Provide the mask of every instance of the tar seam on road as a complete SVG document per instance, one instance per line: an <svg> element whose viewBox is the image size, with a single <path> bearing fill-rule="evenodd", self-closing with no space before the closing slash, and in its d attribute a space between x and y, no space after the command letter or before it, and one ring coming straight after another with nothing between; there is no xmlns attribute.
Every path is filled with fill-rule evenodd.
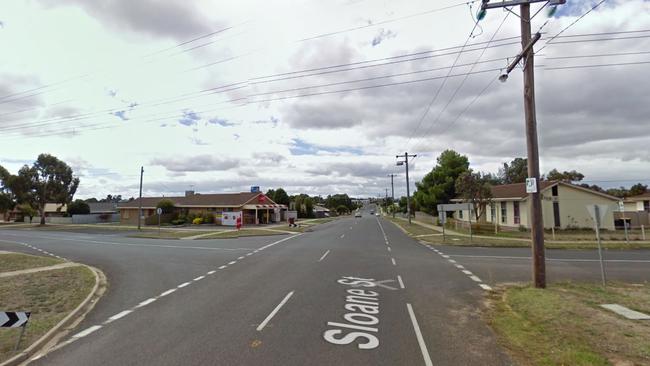
<svg viewBox="0 0 650 366"><path fill-rule="evenodd" d="M293 295L294 291L290 291L284 298L274 309L263 321L256 329L258 330L256 331L262 331L263 329L273 317L288 300Z"/></svg>
<svg viewBox="0 0 650 366"><path fill-rule="evenodd" d="M433 365L425 343L420 329L416 318L415 317L411 304L407 302L407 309L412 322L413 327L416 334L416 337L421 350L424 361L426 366L431 366Z"/></svg>
<svg viewBox="0 0 650 366"><path fill-rule="evenodd" d="M180 289L192 284L206 277L202 275L190 281L181 284L162 293L156 297L150 298L141 302L137 305L129 309L123 311L109 318L100 325L94 325L74 335L68 340L62 343L57 349L70 344L77 340L86 336L100 329L104 326L133 312L156 301L161 298L169 295ZM303 235L301 234L296 234L266 245L252 252L252 253L256 253L262 250L296 237ZM257 329L261 330L284 302L293 294L293 290L274 311ZM223 269L237 262L238 261L231 261L228 265L224 265L218 268ZM206 275L210 275L216 272L214 269L206 273Z"/></svg>

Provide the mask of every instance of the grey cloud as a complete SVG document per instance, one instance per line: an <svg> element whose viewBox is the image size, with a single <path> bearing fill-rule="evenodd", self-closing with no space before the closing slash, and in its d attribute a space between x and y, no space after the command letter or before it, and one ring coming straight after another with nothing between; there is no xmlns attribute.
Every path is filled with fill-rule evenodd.
<svg viewBox="0 0 650 366"><path fill-rule="evenodd" d="M162 166L168 170L174 172L198 172L221 171L232 169L240 165L240 161L238 159L228 158L221 159L207 154L205 155L191 156L179 158L156 158L151 160L149 164Z"/></svg>
<svg viewBox="0 0 650 366"><path fill-rule="evenodd" d="M177 121L179 122L179 123L185 126L193 126L197 125L197 123L201 118L197 113L191 110L184 110L183 113L183 117Z"/></svg>
<svg viewBox="0 0 650 366"><path fill-rule="evenodd" d="M94 1L78 0L40 0L40 2L48 6L55 6L72 5L77 6L109 27L120 30L128 29L134 32L143 33L154 36L169 37L178 40L185 40L224 27L211 21L191 2L172 0L159 1L153 0L139 0L135 1L125 0Z"/></svg>
<svg viewBox="0 0 650 366"><path fill-rule="evenodd" d="M374 47L378 45L383 42L383 41L392 38L396 38L397 34L391 30L386 30L382 27L378 32L376 36L372 39L371 44Z"/></svg>
<svg viewBox="0 0 650 366"><path fill-rule="evenodd" d="M305 172L314 175L328 175L335 174L342 177L356 177L360 178L381 177L385 176L388 171L388 166L376 163L354 162L342 162L340 163L335 163L319 165L307 170Z"/></svg>
<svg viewBox="0 0 650 366"><path fill-rule="evenodd" d="M286 160L286 157L280 154L272 152L256 152L252 155L258 164L270 164L277 165L281 163Z"/></svg>

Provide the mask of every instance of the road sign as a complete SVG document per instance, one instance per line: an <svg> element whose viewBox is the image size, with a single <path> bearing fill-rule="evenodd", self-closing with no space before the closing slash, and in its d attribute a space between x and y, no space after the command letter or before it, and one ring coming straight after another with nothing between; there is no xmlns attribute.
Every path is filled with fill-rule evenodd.
<svg viewBox="0 0 650 366"><path fill-rule="evenodd" d="M18 328L26 324L29 319L31 312L0 312L0 327Z"/></svg>
<svg viewBox="0 0 650 366"><path fill-rule="evenodd" d="M526 192L529 193L537 193L538 191L537 186L537 182L536 178L526 178Z"/></svg>
<svg viewBox="0 0 650 366"><path fill-rule="evenodd" d="M603 220L610 206L606 205L587 205L586 207L592 219L596 224L599 229L600 227L601 229Z"/></svg>
<svg viewBox="0 0 650 366"><path fill-rule="evenodd" d="M162 208L157 208L157 209L156 211L158 215L161 215L162 213Z"/></svg>

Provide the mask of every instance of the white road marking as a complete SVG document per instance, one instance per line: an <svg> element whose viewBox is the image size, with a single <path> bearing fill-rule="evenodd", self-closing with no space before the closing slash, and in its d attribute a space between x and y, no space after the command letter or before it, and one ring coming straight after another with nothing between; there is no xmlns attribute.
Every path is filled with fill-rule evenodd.
<svg viewBox="0 0 650 366"><path fill-rule="evenodd" d="M289 299L292 295L293 295L294 291L290 291L284 298L276 307L264 320L257 328L257 331L262 331L262 330L275 315L280 309Z"/></svg>
<svg viewBox="0 0 650 366"><path fill-rule="evenodd" d="M425 343L421 332L410 303L407 303L407 309L412 322L413 326L422 354L424 361L426 366L431 366L433 365Z"/></svg>
<svg viewBox="0 0 650 366"><path fill-rule="evenodd" d="M497 259L530 260L532 257L516 256L501 256L479 255L452 255L455 257L476 258ZM570 262L599 262L599 259L589 259L567 258L546 258L547 261ZM605 262L632 263L650 263L650 260L619 259L606 259Z"/></svg>
<svg viewBox="0 0 650 366"><path fill-rule="evenodd" d="M212 271L207 272L207 275L211 275L215 273L217 271L213 270L210 270Z"/></svg>
<svg viewBox="0 0 650 366"><path fill-rule="evenodd" d="M452 259L447 260L451 263L456 263L456 261Z"/></svg>
<svg viewBox="0 0 650 366"><path fill-rule="evenodd" d="M441 254L442 257L446 259L449 259L451 257L448 255Z"/></svg>
<svg viewBox="0 0 650 366"><path fill-rule="evenodd" d="M168 290L160 294L160 297L163 297L168 295L176 291L176 288L175 288Z"/></svg>
<svg viewBox="0 0 650 366"><path fill-rule="evenodd" d="M399 284L401 289L405 289L405 287L402 279L400 275L397 276Z"/></svg>
<svg viewBox="0 0 650 366"><path fill-rule="evenodd" d="M198 277L193 279L193 281L198 281L206 277L203 275Z"/></svg>
<svg viewBox="0 0 650 366"><path fill-rule="evenodd" d="M461 271L465 274L470 276L474 274L472 272L467 270L466 270Z"/></svg>
<svg viewBox="0 0 650 366"><path fill-rule="evenodd" d="M125 310L113 316L108 318L108 319L105 323L111 322L119 319L131 313L133 311L131 310Z"/></svg>
<svg viewBox="0 0 650 366"><path fill-rule="evenodd" d="M457 266L455 267L459 269L463 269L466 268L462 265L458 264L454 265Z"/></svg>
<svg viewBox="0 0 650 366"><path fill-rule="evenodd" d="M178 285L177 288L182 288L187 286L191 283L189 282L185 282L185 283Z"/></svg>
<svg viewBox="0 0 650 366"><path fill-rule="evenodd" d="M251 252L249 253L247 253L246 256L250 256L254 253Z"/></svg>
<svg viewBox="0 0 650 366"><path fill-rule="evenodd" d="M492 288L488 285L482 283L478 285L485 290L490 291L492 291Z"/></svg>
<svg viewBox="0 0 650 366"><path fill-rule="evenodd" d="M342 234L340 237L341 239L344 238L345 234Z"/></svg>
<svg viewBox="0 0 650 366"><path fill-rule="evenodd" d="M330 250L327 250L318 261L319 262L320 262L329 254Z"/></svg>
<svg viewBox="0 0 650 366"><path fill-rule="evenodd" d="M391 261L394 266L396 266L396 262L394 258L391 257Z"/></svg>
<svg viewBox="0 0 650 366"><path fill-rule="evenodd" d="M470 278L476 282L482 282L482 280L478 277L474 275L470 276Z"/></svg>
<svg viewBox="0 0 650 366"><path fill-rule="evenodd" d="M232 261L228 263L228 265L232 265L236 263L236 261Z"/></svg>
<svg viewBox="0 0 650 366"><path fill-rule="evenodd" d="M390 253L391 251L391 247L389 247L391 246L387 247L387 249Z"/></svg>
<svg viewBox="0 0 650 366"><path fill-rule="evenodd" d="M221 270L222 269L228 268L227 267L227 265L223 265L217 268Z"/></svg>
<svg viewBox="0 0 650 366"><path fill-rule="evenodd" d="M245 258L244 256L241 256L236 259L241 260Z"/></svg>
<svg viewBox="0 0 650 366"><path fill-rule="evenodd" d="M155 299L157 298L150 298L138 304L136 307L137 308L145 306L157 300Z"/></svg>
<svg viewBox="0 0 650 366"><path fill-rule="evenodd" d="M94 332L102 327L103 326L97 325L93 326L92 326L72 336L72 338L81 338L86 336Z"/></svg>

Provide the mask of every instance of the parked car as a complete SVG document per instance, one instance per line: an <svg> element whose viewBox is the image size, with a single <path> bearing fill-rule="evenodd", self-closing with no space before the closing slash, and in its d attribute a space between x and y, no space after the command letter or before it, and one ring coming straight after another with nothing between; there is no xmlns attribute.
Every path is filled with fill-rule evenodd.
<svg viewBox="0 0 650 366"><path fill-rule="evenodd" d="M362 215L360 211L358 211L355 213L355 217L360 217L358 218L362 217Z"/></svg>

